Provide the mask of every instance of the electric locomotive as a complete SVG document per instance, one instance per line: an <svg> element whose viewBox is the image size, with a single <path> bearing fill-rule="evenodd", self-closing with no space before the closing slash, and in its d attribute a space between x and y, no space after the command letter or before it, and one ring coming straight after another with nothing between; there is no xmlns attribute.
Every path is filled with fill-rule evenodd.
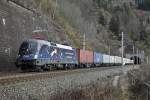
<svg viewBox="0 0 150 100"><path fill-rule="evenodd" d="M28 40L23 42L20 47L18 55L16 62L16 66L22 69L22 70L29 69L35 69L40 71L47 70L51 70L53 68L65 68L70 67L68 68L76 67L78 63L77 58L76 49L73 48L69 46L58 44L50 42L43 40L34 39L30 39Z"/></svg>

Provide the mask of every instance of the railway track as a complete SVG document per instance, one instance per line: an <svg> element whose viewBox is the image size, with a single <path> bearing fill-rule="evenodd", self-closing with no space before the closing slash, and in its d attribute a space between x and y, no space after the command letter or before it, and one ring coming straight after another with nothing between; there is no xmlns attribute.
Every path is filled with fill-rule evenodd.
<svg viewBox="0 0 150 100"><path fill-rule="evenodd" d="M119 66L116 66L112 67L104 67L96 68L80 69L69 70L65 71L67 70L55 71L49 72L37 73L33 72L29 73L16 73L18 74L13 73L12 75L10 74L5 76L1 76L0 79L0 85L9 85L23 82L27 82L41 79L52 78L59 76L69 75L74 74L81 73L83 74L88 72L101 71L111 69L120 68Z"/></svg>

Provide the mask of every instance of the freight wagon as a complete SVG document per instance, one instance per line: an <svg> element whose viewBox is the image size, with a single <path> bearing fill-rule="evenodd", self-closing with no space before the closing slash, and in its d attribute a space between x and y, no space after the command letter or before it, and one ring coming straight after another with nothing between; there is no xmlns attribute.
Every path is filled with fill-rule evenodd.
<svg viewBox="0 0 150 100"><path fill-rule="evenodd" d="M87 50L79 49L77 50L78 56L78 62L80 67L89 67L93 66L93 51Z"/></svg>
<svg viewBox="0 0 150 100"><path fill-rule="evenodd" d="M110 65L110 55L103 54L103 66L107 66Z"/></svg>
<svg viewBox="0 0 150 100"><path fill-rule="evenodd" d="M122 61L121 62L122 58L121 57L115 56L115 65L121 65Z"/></svg>
<svg viewBox="0 0 150 100"><path fill-rule="evenodd" d="M110 56L109 60L110 58L110 65L113 65L111 66L115 65L114 56Z"/></svg>
<svg viewBox="0 0 150 100"><path fill-rule="evenodd" d="M99 66L97 67L102 66L103 60L103 55L100 53L94 52L94 66Z"/></svg>

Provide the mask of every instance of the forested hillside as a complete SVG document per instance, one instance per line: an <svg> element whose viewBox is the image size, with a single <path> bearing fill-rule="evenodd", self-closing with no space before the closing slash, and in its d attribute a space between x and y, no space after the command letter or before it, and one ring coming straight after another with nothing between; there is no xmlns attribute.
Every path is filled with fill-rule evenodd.
<svg viewBox="0 0 150 100"><path fill-rule="evenodd" d="M28 8L33 9L42 15L45 15L55 22L59 26L65 31L68 37L72 42L68 45L73 45L77 47L82 47L83 35L84 33L86 36L86 45L88 49L94 49L107 53L110 46L111 46L112 52L114 55L116 50L120 47L120 36L121 32L124 32L127 38L125 39L128 39L124 42L128 45L133 44L142 49L144 45L144 49L148 48L150 44L148 42L150 38L149 33L149 11L148 13L150 3L149 0L145 0L141 1L137 0L124 0L120 1L112 0L79 0L25 0L27 1L21 0L11 0L23 5Z"/></svg>
<svg viewBox="0 0 150 100"><path fill-rule="evenodd" d="M127 35L127 44L132 44L136 45L136 47L146 51L149 52L150 42L149 44L150 37L149 32L150 34L150 15L149 11L150 5L150 1L148 0L135 0L135 3L134 0L129 0L129 2L125 2L121 5L113 6L114 5L113 3L111 4L107 2L100 0L96 0L99 9L104 9L104 12L107 12L112 16L109 23L108 24L109 28L107 29L110 30L116 37L117 35L119 41L120 37L120 33L123 32ZM103 25L104 26L106 25L105 22L108 21L105 16L101 15L99 17L99 23ZM110 0L112 1L114 0Z"/></svg>

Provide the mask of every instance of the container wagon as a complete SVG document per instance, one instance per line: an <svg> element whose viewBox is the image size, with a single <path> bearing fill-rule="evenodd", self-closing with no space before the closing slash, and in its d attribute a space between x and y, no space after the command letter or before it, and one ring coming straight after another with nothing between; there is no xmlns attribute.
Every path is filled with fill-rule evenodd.
<svg viewBox="0 0 150 100"><path fill-rule="evenodd" d="M94 55L93 51L87 50L79 49L77 50L78 58L78 62L80 67L92 67L93 65L93 56L94 58L93 53Z"/></svg>
<svg viewBox="0 0 150 100"><path fill-rule="evenodd" d="M103 54L103 66L109 66L110 64L110 56L105 54Z"/></svg>
<svg viewBox="0 0 150 100"><path fill-rule="evenodd" d="M97 67L101 66L103 62L103 55L100 53L94 52L94 66Z"/></svg>

